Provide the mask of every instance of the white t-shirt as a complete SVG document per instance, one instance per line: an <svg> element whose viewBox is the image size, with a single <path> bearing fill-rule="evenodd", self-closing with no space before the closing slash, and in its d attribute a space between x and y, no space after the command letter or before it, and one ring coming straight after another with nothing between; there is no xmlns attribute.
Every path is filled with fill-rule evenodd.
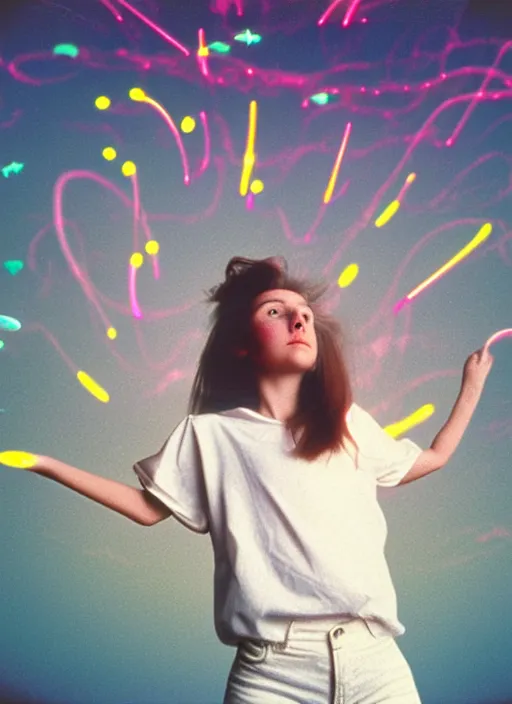
<svg viewBox="0 0 512 704"><path fill-rule="evenodd" d="M348 426L359 447L359 470L350 454L342 450L312 463L286 455L295 445L283 422L242 407L218 413L189 415L179 423L159 452L136 463L133 468L142 486L164 503L181 523L197 533L210 533L214 554L214 612L216 636L226 645L236 645L243 638L280 642L285 641L286 625L283 619L317 616L358 617L375 620L377 627L395 637L406 632L397 617L396 595L384 554L388 526L377 500L376 486L394 487L409 470L423 450L409 439L392 439L368 413L354 403L347 416Z"/></svg>

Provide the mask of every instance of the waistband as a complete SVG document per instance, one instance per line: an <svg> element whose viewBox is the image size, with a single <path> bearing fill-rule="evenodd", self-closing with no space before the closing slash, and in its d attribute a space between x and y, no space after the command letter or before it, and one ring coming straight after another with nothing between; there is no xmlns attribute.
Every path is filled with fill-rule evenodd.
<svg viewBox="0 0 512 704"><path fill-rule="evenodd" d="M326 617L302 617L291 620L279 619L272 619L286 626L286 634L283 646L289 641L295 639L317 642L325 641L326 635L331 631L337 628L342 628L344 633L350 636L372 636L376 638L393 636L388 629L377 621L372 619L365 619L358 617L338 615Z"/></svg>

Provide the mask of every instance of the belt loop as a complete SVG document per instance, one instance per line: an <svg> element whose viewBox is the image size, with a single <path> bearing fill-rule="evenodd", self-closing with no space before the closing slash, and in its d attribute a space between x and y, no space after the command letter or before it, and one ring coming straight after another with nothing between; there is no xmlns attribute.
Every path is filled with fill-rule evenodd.
<svg viewBox="0 0 512 704"><path fill-rule="evenodd" d="M284 642L272 643L271 644L272 648L276 651L281 651L281 652L285 650L288 644L289 635L294 621L292 621L294 620L290 621L287 627L285 638Z"/></svg>

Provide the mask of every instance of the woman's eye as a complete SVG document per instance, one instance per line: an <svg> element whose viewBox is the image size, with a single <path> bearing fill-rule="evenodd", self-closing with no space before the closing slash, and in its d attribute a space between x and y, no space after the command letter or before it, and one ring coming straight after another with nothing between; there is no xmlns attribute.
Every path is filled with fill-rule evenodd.
<svg viewBox="0 0 512 704"><path fill-rule="evenodd" d="M272 314L270 313L275 312L279 313L279 310L276 308L272 308L267 310L267 314ZM308 313L304 313L304 317L308 323L311 319L311 315Z"/></svg>

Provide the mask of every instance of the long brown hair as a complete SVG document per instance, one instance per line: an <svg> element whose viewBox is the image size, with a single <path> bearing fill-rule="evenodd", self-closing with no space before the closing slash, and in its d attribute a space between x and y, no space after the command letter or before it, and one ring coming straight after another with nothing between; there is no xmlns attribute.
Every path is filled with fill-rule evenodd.
<svg viewBox="0 0 512 704"><path fill-rule="evenodd" d="M277 289L290 290L303 296L313 310L318 352L315 368L305 373L300 386L297 411L293 417L285 422L294 437L299 436L291 456L311 461L328 451L335 452L345 447L347 438L358 448L348 428L346 417L353 400L352 390L343 352L343 335L340 323L325 311L319 301L330 285L290 276L285 258L270 257L259 261L235 256L228 263L225 273L225 281L205 291L207 303L218 304L211 315L212 327L200 358L190 397L188 414L215 413L241 406L257 410L259 406L259 398L257 370L249 355L243 358L237 356L235 351L243 348L252 349L251 306L254 299L266 290Z"/></svg>

